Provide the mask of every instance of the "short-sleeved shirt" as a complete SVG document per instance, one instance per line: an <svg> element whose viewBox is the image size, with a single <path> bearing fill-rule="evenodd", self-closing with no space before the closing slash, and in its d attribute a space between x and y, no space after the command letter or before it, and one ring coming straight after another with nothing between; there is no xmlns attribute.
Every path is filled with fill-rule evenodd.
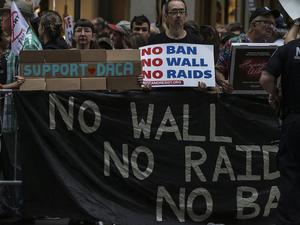
<svg viewBox="0 0 300 225"><path fill-rule="evenodd" d="M155 35L149 39L148 43L149 45L156 44L161 44L174 43L178 43L195 44L204 44L201 38L189 32L187 32L187 34L184 38L180 39L172 39L167 36L165 32L163 33L162 33Z"/></svg>
<svg viewBox="0 0 300 225"><path fill-rule="evenodd" d="M228 79L230 66L231 62L231 57L232 51L231 46L232 48L232 43L249 43L252 41L243 33L238 36L232 38L227 41L224 46L221 50L219 54L219 57L216 64L216 69L222 73L224 75L225 79Z"/></svg>
<svg viewBox="0 0 300 225"><path fill-rule="evenodd" d="M278 48L269 60L267 64L264 69L266 71L270 74L276 78L281 75L281 84L283 99L282 101L283 111L286 114L293 112L300 113L300 39L298 39Z"/></svg>

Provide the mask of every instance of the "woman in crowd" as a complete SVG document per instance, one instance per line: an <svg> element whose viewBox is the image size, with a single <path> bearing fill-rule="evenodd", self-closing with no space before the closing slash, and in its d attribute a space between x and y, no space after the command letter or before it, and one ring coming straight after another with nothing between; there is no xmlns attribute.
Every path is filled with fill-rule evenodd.
<svg viewBox="0 0 300 225"><path fill-rule="evenodd" d="M90 21L86 19L80 19L75 23L74 30L74 40L73 47L77 49L98 49L99 47L96 40L95 39L95 31L94 26L91 21Z"/></svg>
<svg viewBox="0 0 300 225"><path fill-rule="evenodd" d="M53 11L48 11L41 16L38 31L40 40L41 40L43 47L43 49L65 49L69 48L66 42L63 38L63 33L62 20L60 16L57 12Z"/></svg>

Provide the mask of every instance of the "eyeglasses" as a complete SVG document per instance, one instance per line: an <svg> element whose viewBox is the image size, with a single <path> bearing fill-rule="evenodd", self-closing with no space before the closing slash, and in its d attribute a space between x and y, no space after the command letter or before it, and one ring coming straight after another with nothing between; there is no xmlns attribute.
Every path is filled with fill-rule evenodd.
<svg viewBox="0 0 300 225"><path fill-rule="evenodd" d="M254 22L263 23L264 26L273 27L275 27L275 25L272 21L262 20L255 20L254 19L253 24Z"/></svg>
<svg viewBox="0 0 300 225"><path fill-rule="evenodd" d="M170 16L184 15L186 14L186 10L182 9L180 9L176 10L168 11L168 14L172 15Z"/></svg>

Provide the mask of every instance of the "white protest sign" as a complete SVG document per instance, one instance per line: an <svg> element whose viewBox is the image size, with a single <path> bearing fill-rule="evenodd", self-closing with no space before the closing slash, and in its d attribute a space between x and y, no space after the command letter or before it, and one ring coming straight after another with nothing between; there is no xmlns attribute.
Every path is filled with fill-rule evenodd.
<svg viewBox="0 0 300 225"><path fill-rule="evenodd" d="M213 46L211 45L183 44L177 43L167 44L151 45L140 48L142 67L143 82L149 82L154 87L197 87L199 82L203 82L209 87L215 87L215 72Z"/></svg>
<svg viewBox="0 0 300 225"><path fill-rule="evenodd" d="M65 39L69 46L72 46L73 32L74 27L73 20L72 16L68 16L64 18L65 35Z"/></svg>
<svg viewBox="0 0 300 225"><path fill-rule="evenodd" d="M280 0L280 2L282 6L292 19L294 20L298 18L300 18L300 9L299 11L300 5L300 1L298 0Z"/></svg>
<svg viewBox="0 0 300 225"><path fill-rule="evenodd" d="M29 27L29 26L21 13L18 8L14 1L12 1L11 8L11 24L12 28L11 41L11 48L12 52L16 55L19 55L20 51L22 50L25 38L26 33Z"/></svg>

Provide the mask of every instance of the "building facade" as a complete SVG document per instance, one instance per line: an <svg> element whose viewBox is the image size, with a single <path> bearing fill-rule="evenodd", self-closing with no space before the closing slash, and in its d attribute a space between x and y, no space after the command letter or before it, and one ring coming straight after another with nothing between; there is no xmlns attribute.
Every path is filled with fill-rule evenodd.
<svg viewBox="0 0 300 225"><path fill-rule="evenodd" d="M131 20L133 16L144 14L149 18L151 22L157 22L159 17L158 12L159 5L166 0L40 0L41 11L50 9L58 11L62 16L71 15L76 19L83 18L91 19L100 16L113 23L116 23L121 20ZM188 7L188 19L194 20L198 22L198 24L207 24L214 25L217 23L222 24L226 24L237 21L242 23L247 28L249 15L256 7L261 7L268 6L268 7L281 9L281 7L278 0L185 0ZM3 5L6 0L0 0L0 4Z"/></svg>

